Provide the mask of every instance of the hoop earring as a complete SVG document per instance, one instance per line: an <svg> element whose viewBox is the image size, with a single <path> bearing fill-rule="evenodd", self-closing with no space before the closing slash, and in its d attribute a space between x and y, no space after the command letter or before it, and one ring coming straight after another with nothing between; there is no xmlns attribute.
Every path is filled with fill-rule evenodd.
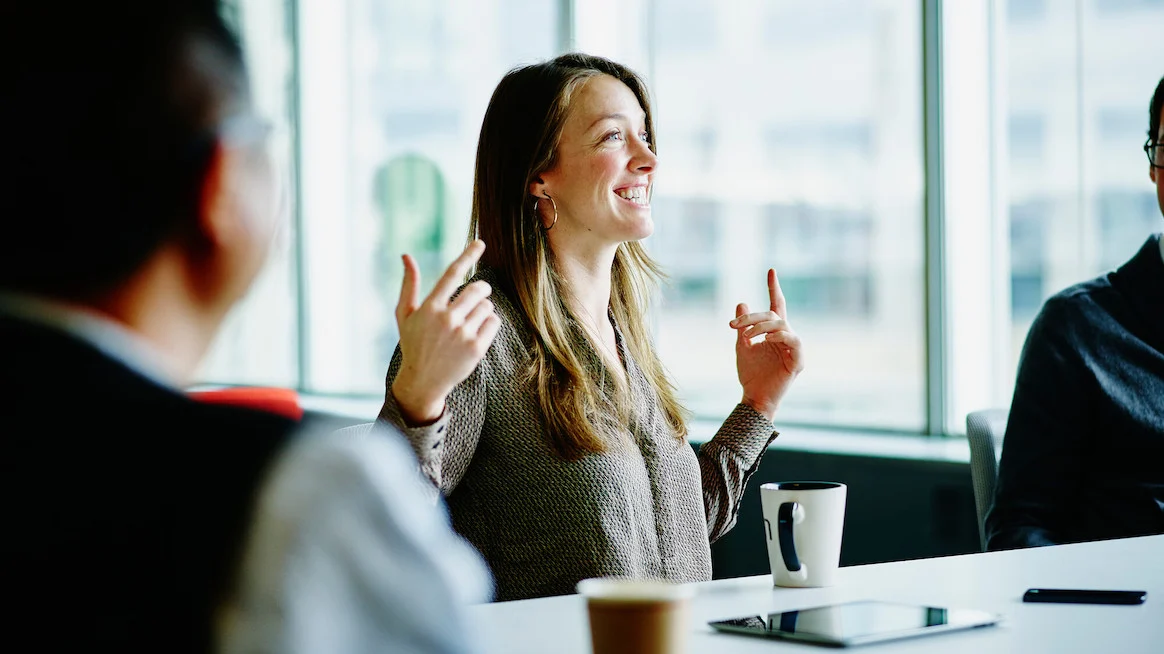
<svg viewBox="0 0 1164 654"><path fill-rule="evenodd" d="M558 213L556 208L556 204L551 196L544 193L543 197L550 200L552 207L554 211L554 217L552 222L549 227L544 227L543 229L548 232L550 230L555 226L558 218ZM535 216L538 212L536 211L539 197L535 196Z"/></svg>

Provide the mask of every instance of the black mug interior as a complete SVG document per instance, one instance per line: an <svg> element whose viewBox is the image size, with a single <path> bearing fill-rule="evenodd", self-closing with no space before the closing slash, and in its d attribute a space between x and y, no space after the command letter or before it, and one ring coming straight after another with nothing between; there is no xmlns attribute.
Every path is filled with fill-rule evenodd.
<svg viewBox="0 0 1164 654"><path fill-rule="evenodd" d="M795 482L778 482L776 485L778 490L824 490L838 488L842 486L842 484L835 482L801 481Z"/></svg>

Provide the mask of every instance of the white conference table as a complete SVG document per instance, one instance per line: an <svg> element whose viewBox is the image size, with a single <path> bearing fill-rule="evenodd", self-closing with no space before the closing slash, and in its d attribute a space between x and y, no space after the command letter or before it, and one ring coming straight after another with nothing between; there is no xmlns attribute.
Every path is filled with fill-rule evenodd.
<svg viewBox="0 0 1164 654"><path fill-rule="evenodd" d="M689 654L771 653L776 651L827 652L819 646L716 632L707 626L708 621L811 607L848 600L875 599L958 608L977 608L1003 615L998 626L927 636L859 647L856 651L970 653L1049 653L1100 652L1105 654L1164 653L1164 539L1163 535L1109 541L896 562L841 568L839 585L821 589L773 589L771 575L700 582L690 612ZM501 654L589 654L590 646L585 604L578 595L477 605L470 608L471 627L479 634L486 652ZM1143 605L1125 606L1021 603L1022 593L1031 587L1147 590L1147 600Z"/></svg>

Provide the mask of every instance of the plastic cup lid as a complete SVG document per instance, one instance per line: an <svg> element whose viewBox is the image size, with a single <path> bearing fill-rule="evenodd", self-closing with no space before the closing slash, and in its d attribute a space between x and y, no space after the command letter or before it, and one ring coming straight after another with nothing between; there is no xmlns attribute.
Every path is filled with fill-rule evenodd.
<svg viewBox="0 0 1164 654"><path fill-rule="evenodd" d="M607 577L586 579L579 582L577 586L578 593L588 599L619 601L671 601L687 599L695 595L694 585L675 583L663 580L649 579L634 579Z"/></svg>

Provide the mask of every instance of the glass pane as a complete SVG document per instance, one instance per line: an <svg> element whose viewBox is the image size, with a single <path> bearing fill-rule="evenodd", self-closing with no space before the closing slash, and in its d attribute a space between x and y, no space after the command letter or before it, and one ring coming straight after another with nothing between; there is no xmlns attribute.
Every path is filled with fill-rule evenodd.
<svg viewBox="0 0 1164 654"><path fill-rule="evenodd" d="M1136 252L1150 233L1164 229L1142 148L1149 125L1148 105L1164 68L1164 40L1159 29L1164 23L1164 3L1157 0L1077 0L1060 2L1020 3L1024 10L1008 12L1005 28L1008 195L1011 255L1011 348L1015 369L1030 323L1047 297L1071 285L1119 266Z"/></svg>
<svg viewBox="0 0 1164 654"><path fill-rule="evenodd" d="M654 11L651 83L656 101L660 166L654 202L656 233L646 244L671 275L658 322L658 344L689 408L704 416L723 416L741 397L734 364L734 333L727 325L738 302L746 302L753 311L767 310L766 269L775 266L788 301L790 320L807 345L808 366L781 408L781 421L918 430L924 427L925 341L920 3L915 0L783 2L738 2L727 12L713 0L658 0Z"/></svg>
<svg viewBox="0 0 1164 654"><path fill-rule="evenodd" d="M206 382L288 386L297 385L297 360L296 297L290 200L292 196L293 143L291 115L294 61L289 19L289 6L286 0L234 0L221 5L224 15L240 36L251 78L251 87L256 113L273 124L270 148L285 201L283 215L285 227L273 247L266 266L246 297L229 315L200 371L199 379Z"/></svg>
<svg viewBox="0 0 1164 654"><path fill-rule="evenodd" d="M477 136L492 89L508 69L550 57L556 52L558 32L557 3L534 0L446 0L423 2L404 0L304 0L300 3L304 212L303 241L307 290L308 389L328 393L382 393L384 374L398 338L394 315L402 276L401 253L415 255L422 270L422 291L427 293L441 271L463 247L468 225Z"/></svg>

